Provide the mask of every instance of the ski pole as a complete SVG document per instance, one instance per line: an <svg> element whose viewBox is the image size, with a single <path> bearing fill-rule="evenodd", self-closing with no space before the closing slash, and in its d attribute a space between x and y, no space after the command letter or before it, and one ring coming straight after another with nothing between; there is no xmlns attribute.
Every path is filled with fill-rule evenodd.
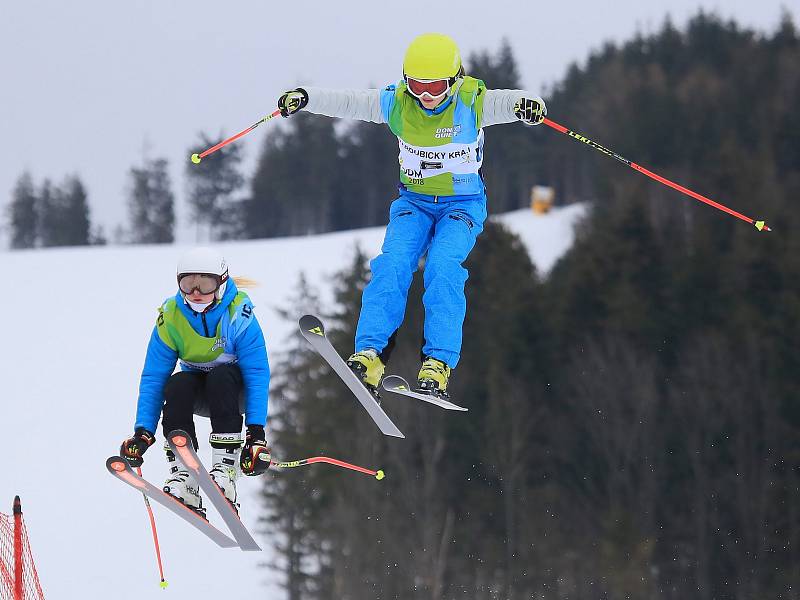
<svg viewBox="0 0 800 600"><path fill-rule="evenodd" d="M247 134L263 123L281 114L279 109L264 117L252 125L231 137L228 138L206 150L201 153L192 154L191 161L195 164L199 164L203 158L211 154L232 142Z"/></svg>
<svg viewBox="0 0 800 600"><path fill-rule="evenodd" d="M149 500L143 492L143 498L149 517L153 536L160 576L160 586L162 589L166 589L168 585L164 577L161 555L157 532L153 512ZM137 474L142 477L141 467L136 467Z"/></svg>
<svg viewBox="0 0 800 600"><path fill-rule="evenodd" d="M667 179L625 158L592 140L565 127L545 117L543 123L556 130L586 144L595 149L627 165L637 171L661 183L674 189L755 226L758 231L773 231L766 224L764 220L755 220L704 196Z"/></svg>
<svg viewBox="0 0 800 600"><path fill-rule="evenodd" d="M299 460L289 461L272 461L271 465L278 468L293 468L316 463L326 463L346 469L357 471L374 477L378 480L382 480L385 476L384 470L373 470L369 469L339 460L322 456L318 456Z"/></svg>

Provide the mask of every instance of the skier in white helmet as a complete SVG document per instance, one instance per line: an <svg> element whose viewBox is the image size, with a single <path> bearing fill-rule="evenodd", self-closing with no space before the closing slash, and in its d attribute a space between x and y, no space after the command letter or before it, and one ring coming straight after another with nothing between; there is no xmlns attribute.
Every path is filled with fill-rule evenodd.
<svg viewBox="0 0 800 600"><path fill-rule="evenodd" d="M210 417L212 430L209 441L212 448L212 466L209 472L228 500L238 509L236 479L240 471L248 475L260 475L270 466L270 452L265 436L270 372L263 333L253 311L253 305L246 293L237 289L236 281L229 277L227 264L220 252L200 246L187 252L178 261L177 276L178 292L159 307L157 321L151 336L141 377L134 434L122 443L121 454L133 466L142 465L144 452L154 443L156 427L160 416L165 437L171 430L182 429L191 435L196 450L198 446L193 415ZM164 490L203 516L205 512L197 483L165 444L170 471ZM246 426L246 437L242 437L243 419ZM179 360L181 370L172 374Z"/></svg>

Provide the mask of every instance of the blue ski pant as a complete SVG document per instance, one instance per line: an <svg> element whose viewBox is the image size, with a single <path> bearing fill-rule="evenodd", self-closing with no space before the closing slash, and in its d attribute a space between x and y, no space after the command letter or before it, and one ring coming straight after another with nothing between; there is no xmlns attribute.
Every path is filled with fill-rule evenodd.
<svg viewBox="0 0 800 600"><path fill-rule="evenodd" d="M421 257L427 252L424 274L423 302L425 311L423 354L439 359L454 369L459 360L462 341L462 328L467 306L464 289L469 272L462 266L482 229L487 215L485 194L466 196L437 197L401 192L400 197L393 202L381 253L370 262L372 277L362 294L362 306L356 333L355 348L357 352L369 348L381 351L387 346L389 339L402 323L405 312L408 291Z"/></svg>

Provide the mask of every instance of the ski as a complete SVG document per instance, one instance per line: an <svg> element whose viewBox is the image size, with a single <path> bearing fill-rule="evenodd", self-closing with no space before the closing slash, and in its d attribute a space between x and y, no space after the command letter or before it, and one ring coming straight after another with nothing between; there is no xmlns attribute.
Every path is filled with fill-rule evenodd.
<svg viewBox="0 0 800 600"><path fill-rule="evenodd" d="M191 438L184 430L173 430L167 437L167 442L177 458L195 477L199 486L216 509L231 532L241 549L247 551L260 551L261 549L242 522L234 508L221 491L201 462L194 449Z"/></svg>
<svg viewBox="0 0 800 600"><path fill-rule="evenodd" d="M387 391L421 400L438 406L447 410L462 411L468 411L468 409L457 405L433 393L428 393L412 389L403 377L396 375L387 375L382 382L382 387Z"/></svg>
<svg viewBox="0 0 800 600"><path fill-rule="evenodd" d="M212 525L198 513L189 508L178 500L138 475L124 458L117 456L112 456L107 459L106 464L107 469L111 475L144 494L149 498L165 507L203 533L218 545L224 548L237 547L238 543Z"/></svg>
<svg viewBox="0 0 800 600"><path fill-rule="evenodd" d="M351 370L329 341L325 333L324 325L320 319L312 315L305 315L299 319L299 327L303 336L330 366L356 397L384 435L403 438L405 437L386 414L374 396Z"/></svg>

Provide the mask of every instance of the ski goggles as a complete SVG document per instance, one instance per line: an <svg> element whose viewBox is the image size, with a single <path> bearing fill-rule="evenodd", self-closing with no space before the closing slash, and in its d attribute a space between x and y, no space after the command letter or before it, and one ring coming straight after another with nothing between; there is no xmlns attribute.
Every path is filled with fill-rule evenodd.
<svg viewBox="0 0 800 600"><path fill-rule="evenodd" d="M405 78L408 91L416 98L421 99L422 95L426 94L432 99L440 98L449 92L455 78L428 80L424 80L414 79L407 76Z"/></svg>
<svg viewBox="0 0 800 600"><path fill-rule="evenodd" d="M186 274L181 274L178 278L178 284L181 291L185 294L191 294L196 290L201 294L206 295L217 291L223 282L222 278L216 275L210 274L195 274L190 273Z"/></svg>

